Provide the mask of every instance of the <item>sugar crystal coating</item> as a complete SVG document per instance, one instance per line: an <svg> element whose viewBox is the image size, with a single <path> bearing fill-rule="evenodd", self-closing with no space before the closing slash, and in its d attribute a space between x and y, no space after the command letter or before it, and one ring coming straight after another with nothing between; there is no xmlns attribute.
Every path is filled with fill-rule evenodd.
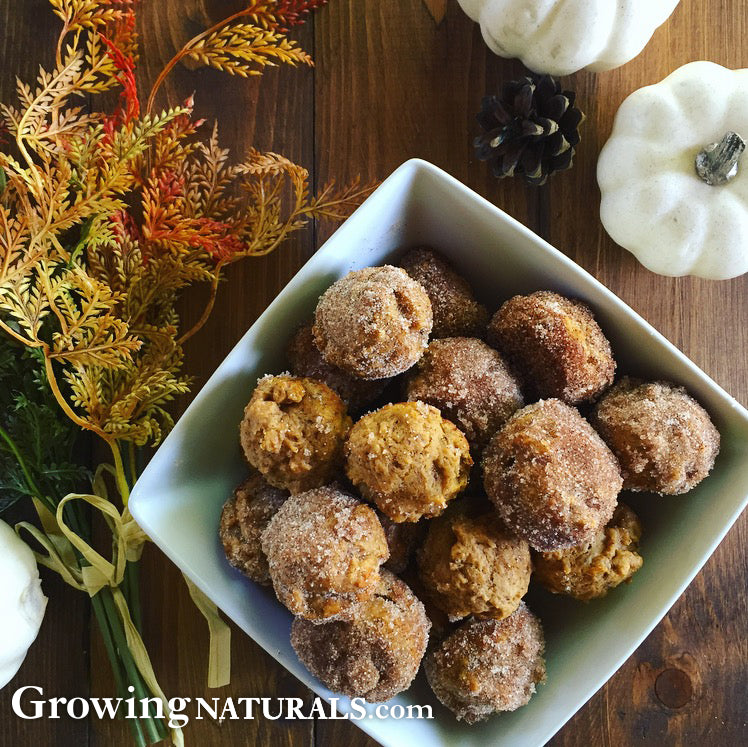
<svg viewBox="0 0 748 747"><path fill-rule="evenodd" d="M409 400L421 400L438 408L443 416L451 420L463 431L471 445L477 449L482 448L509 416L524 404L518 382L498 352L480 340L474 338L452 337L432 341L409 377L407 385L407 395Z"/></svg>
<svg viewBox="0 0 748 747"><path fill-rule="evenodd" d="M705 478L712 469L720 447L720 435L706 412L683 388L667 382L646 382L625 377L598 402L590 420L619 460L624 480L624 489L676 495L689 491Z"/></svg>
<svg viewBox="0 0 748 747"><path fill-rule="evenodd" d="M385 534L389 551L389 557L384 566L393 573L400 574L407 568L416 549L422 542L425 536L427 529L425 521L413 522L403 522L397 523L393 521L383 513L377 512Z"/></svg>
<svg viewBox="0 0 748 747"><path fill-rule="evenodd" d="M616 367L609 342L601 330L588 306L580 301L567 298L550 291L539 291L525 296L516 296L504 303L491 320L488 329L488 342L507 355L518 369L525 383L540 397L558 398L570 405L594 399L612 384Z"/></svg>
<svg viewBox="0 0 748 747"><path fill-rule="evenodd" d="M320 298L316 310L313 331L316 345L327 362L363 379L380 379L394 376L410 368L422 355L432 329L433 317L430 300L424 288L400 268L386 265L351 272L330 286Z"/></svg>
<svg viewBox="0 0 748 747"><path fill-rule="evenodd" d="M508 528L524 539L536 550L547 551L578 545L591 540L597 531L609 521L615 509L622 480L616 459L600 437L575 409L556 399L549 399L527 406L515 413L495 435L485 450L482 465L485 489Z"/></svg>
<svg viewBox="0 0 748 747"><path fill-rule="evenodd" d="M579 546L534 555L534 577L551 592L568 595L581 600L587 600L603 596L621 583L630 581L632 577L642 566L643 560L638 551L638 545L641 535L641 525L635 513L627 506L619 503L611 521L595 535L591 541Z"/></svg>
<svg viewBox="0 0 748 747"><path fill-rule="evenodd" d="M472 461L467 440L455 425L443 418L437 409L420 402L409 402L388 405L361 418L353 427L345 444L346 470L348 477L366 499L371 501L394 522L417 521L421 518L437 516L456 495L466 487Z"/></svg>
<svg viewBox="0 0 748 747"><path fill-rule="evenodd" d="M311 325L304 325L293 335L287 348L287 356L293 373L297 376L314 378L323 382L339 395L352 413L359 412L372 403L382 392L389 379L369 380L360 379L327 362L319 351L315 343Z"/></svg>
<svg viewBox="0 0 748 747"><path fill-rule="evenodd" d="M238 486L223 507L219 528L219 534L228 562L256 582L265 585L270 584L270 578L266 559L261 547L260 537L272 517L289 496L287 492L270 486L259 473L255 472Z"/></svg>
<svg viewBox="0 0 748 747"><path fill-rule="evenodd" d="M417 247L408 251L400 260L400 264L410 276L424 287L431 301L434 319L432 333L433 338L464 336L483 337L489 316L487 310L475 300L472 289L467 281L454 270L444 257L428 247Z"/></svg>
<svg viewBox="0 0 748 747"><path fill-rule="evenodd" d="M380 566L389 556L383 529L373 509L333 486L326 486L293 496L285 502L271 520L261 538L262 548L267 558L270 576L277 598L295 615L313 620L349 619L358 602L374 593L380 579Z"/></svg>
<svg viewBox="0 0 748 747"><path fill-rule="evenodd" d="M534 693L537 685L545 681L544 638L540 622L522 602L514 613L505 619L469 620L439 644L424 660L424 667L429 684L440 701L456 715L457 719L472 724L479 722L500 711L512 711L527 704Z"/></svg>
<svg viewBox="0 0 748 747"><path fill-rule="evenodd" d="M341 461L343 443L351 424L344 404L338 395L323 383L313 379L281 375L264 377L258 383L246 408L240 428L240 439L247 461L260 472L272 486L289 489L293 494L322 485L330 480Z"/></svg>
<svg viewBox="0 0 748 747"><path fill-rule="evenodd" d="M351 697L361 697L371 702L387 701L408 688L416 675L427 646L430 624L420 601L415 597L406 584L387 570L383 570L375 594L360 603L352 620L328 622L317 624L298 618L292 624L291 643L304 665L332 691Z"/></svg>

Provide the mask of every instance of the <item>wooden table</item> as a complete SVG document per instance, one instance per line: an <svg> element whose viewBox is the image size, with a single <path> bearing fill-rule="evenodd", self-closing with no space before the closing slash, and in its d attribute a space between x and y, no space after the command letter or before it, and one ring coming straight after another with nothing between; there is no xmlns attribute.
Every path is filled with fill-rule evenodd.
<svg viewBox="0 0 748 747"><path fill-rule="evenodd" d="M748 404L748 276L724 282L663 278L647 271L606 236L599 221L595 163L620 102L634 89L657 81L684 62L706 58L730 67L748 67L748 11L743 0L684 0L636 61L604 74L579 73L564 80L588 115L574 168L538 190L512 180L497 183L473 156L471 144L481 97L524 71L520 63L493 57L454 0L444 1L446 16L438 25L420 0L333 0L294 35L316 59L316 69L270 69L262 79L240 80L209 71L177 70L164 89L160 104L176 104L195 90L198 115L220 119L223 140L239 153L251 145L277 151L308 167L318 185L331 178L383 178L405 159L418 156L436 163L543 236L597 277L663 333L744 405ZM554 738L553 745L735 745L748 743L748 520L744 515L670 613L614 677ZM11 694L19 685L39 684L47 695L113 695L106 659L85 598L44 573L49 609L40 635L18 677L0 693L0 746L128 745L129 733L123 721L22 721L11 712ZM146 640L164 689L169 695L216 696L308 696L309 692L239 630L234 631L232 685L216 692L205 690L207 632L175 568L152 546L145 554L142 577ZM247 261L232 269L208 327L188 344L187 359L198 389L240 336L330 232L325 226L304 231L270 257ZM243 722L192 721L185 735L189 745L369 745L374 743L346 722L273 722L261 719ZM44 0L0 0L0 100L11 99L15 73L29 80L39 62L49 63L57 23ZM206 26L242 6L235 0L143 0L140 16L144 45L141 75L151 80L179 44ZM193 320L202 298L197 291L181 303L186 324Z"/></svg>

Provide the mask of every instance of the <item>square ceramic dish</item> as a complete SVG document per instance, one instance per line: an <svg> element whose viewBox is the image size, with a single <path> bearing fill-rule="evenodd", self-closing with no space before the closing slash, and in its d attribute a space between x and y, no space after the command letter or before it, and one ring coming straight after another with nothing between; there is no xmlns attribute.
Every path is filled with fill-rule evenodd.
<svg viewBox="0 0 748 747"><path fill-rule="evenodd" d="M676 498L641 497L632 501L644 524L642 548L645 564L631 584L587 605L535 591L529 605L542 618L547 640L547 682L524 708L472 727L457 722L435 699L421 678L396 703L434 704L434 720L379 719L372 714L356 723L383 745L482 745L532 747L544 744L622 664L669 609L707 559L748 502L748 412L619 299L577 265L506 214L430 164L413 159L399 168L304 266L233 349L195 399L151 461L133 491L130 506L135 519L165 554L253 639L320 696L332 695L301 666L289 642L291 616L268 591L248 581L226 563L216 534L221 506L244 473L237 428L258 375L285 370L284 349L289 333L312 313L320 293L348 271L389 261L400 247L428 243L446 254L472 283L479 298L493 311L510 295L548 288L588 301L611 342L621 372L672 380L683 385L708 409L722 435L722 449L712 475L688 495ZM342 698L338 708L346 712L349 703Z"/></svg>

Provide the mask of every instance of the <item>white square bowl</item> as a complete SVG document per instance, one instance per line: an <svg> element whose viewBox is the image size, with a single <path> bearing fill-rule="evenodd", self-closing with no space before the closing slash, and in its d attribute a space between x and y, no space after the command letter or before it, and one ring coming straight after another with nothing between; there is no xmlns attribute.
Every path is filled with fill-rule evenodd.
<svg viewBox="0 0 748 747"><path fill-rule="evenodd" d="M621 371L650 378L663 378L682 384L706 407L722 434L722 448L712 475L688 495L675 498L640 496L631 500L643 520L643 568L629 585L619 588L605 598L586 604L536 591L531 594L530 605L541 618L546 634L548 679L526 707L469 728L440 707L421 679L394 702L434 704L434 720L396 720L371 716L355 723L383 745L483 745L533 747L544 744L610 677L658 623L711 554L748 502L748 412L624 303L581 268L522 225L448 175L424 161L411 160L396 170L295 276L220 365L153 458L134 488L129 506L136 520L163 552L243 630L317 694L329 699L332 695L299 662L289 642L291 615L264 589L245 579L226 563L216 532L222 505L244 473L237 428L258 375L285 370L284 349L291 331L312 313L321 292L350 270L388 262L400 247L426 243L445 253L472 283L479 298L493 311L510 295L548 288L588 301L610 340ZM338 709L346 713L349 702L341 698Z"/></svg>

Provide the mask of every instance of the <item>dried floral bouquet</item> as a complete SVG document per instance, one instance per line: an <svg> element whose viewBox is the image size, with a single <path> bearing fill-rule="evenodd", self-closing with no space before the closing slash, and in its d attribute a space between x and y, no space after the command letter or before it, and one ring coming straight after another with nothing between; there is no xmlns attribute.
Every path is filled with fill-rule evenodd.
<svg viewBox="0 0 748 747"><path fill-rule="evenodd" d="M313 218L343 219L370 190L357 184L337 191L331 184L312 197L307 171L280 155L253 151L236 163L219 144L217 127L201 138L204 122L193 119L191 98L178 108L154 112L155 95L168 72L184 58L240 76L258 75L267 64L311 64L310 58L285 32L326 0L251 0L244 9L193 38L176 53L155 81L142 112L136 84L136 0L48 0L62 22L53 70L41 69L34 85L18 81L16 104L2 106L0 157L0 511L22 496L33 501L40 523L21 522L16 531L28 533L39 546L38 561L58 572L68 584L89 594L120 695L164 699L141 637L136 565L146 539L127 510L129 491L136 478L135 447L156 444L172 424L167 404L190 385L182 373L183 343L200 329L210 314L224 267L243 258L266 254ZM108 447L113 459L93 470L90 494L73 493L87 474L70 453L79 429L95 434ZM181 330L174 303L186 287L207 282L212 292L203 314L191 329ZM151 719L129 720L137 745L154 743L170 736L156 708ZM216 609L193 587L192 596L211 623L214 634L211 681L221 683ZM102 516L111 536L111 559L92 548L91 514ZM108 113L85 105L87 98L118 89L118 106ZM170 737L178 745L183 737L177 729Z"/></svg>

